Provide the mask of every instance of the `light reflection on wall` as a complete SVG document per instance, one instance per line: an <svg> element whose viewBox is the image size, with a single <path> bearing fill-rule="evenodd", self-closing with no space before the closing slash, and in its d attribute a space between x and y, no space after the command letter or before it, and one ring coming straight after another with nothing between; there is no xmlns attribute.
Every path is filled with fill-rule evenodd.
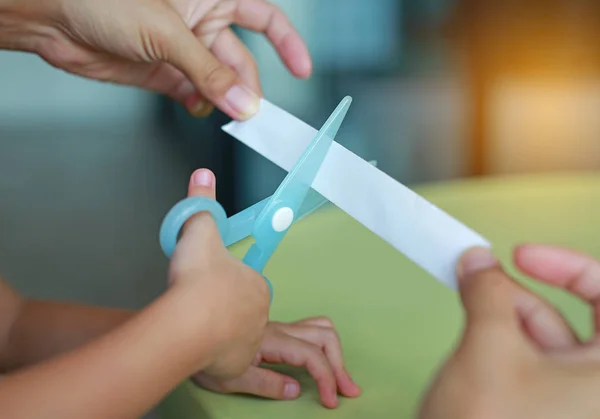
<svg viewBox="0 0 600 419"><path fill-rule="evenodd" d="M490 102L488 131L490 169L492 173L508 173L577 170L600 170L600 119L597 114L600 107L600 78L572 79L545 79L539 80L506 78L495 83Z"/></svg>

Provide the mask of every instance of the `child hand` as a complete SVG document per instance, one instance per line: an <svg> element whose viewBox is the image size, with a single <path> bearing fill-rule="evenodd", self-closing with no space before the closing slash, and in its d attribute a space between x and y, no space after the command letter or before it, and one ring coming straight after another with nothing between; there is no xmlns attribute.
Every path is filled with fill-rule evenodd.
<svg viewBox="0 0 600 419"><path fill-rule="evenodd" d="M181 237L171 259L169 275L169 282L172 287L187 287L190 293L210 295L211 307L203 307L203 313L208 316L206 323L213 325L206 346L209 355L204 372L214 377L223 378L237 377L247 370L260 347L267 322L270 302L270 292L265 280L261 275L231 255L224 246L216 224L209 213L199 213L190 219L184 226ZM209 170L197 170L191 177L189 187L189 196L203 196L215 199L215 177Z"/></svg>
<svg viewBox="0 0 600 419"><path fill-rule="evenodd" d="M260 367L261 363L281 364L283 363L298 367L305 367L317 383L322 404L330 409L338 406L337 393L347 397L358 397L361 391L345 370L340 340L330 320L322 317L307 319L292 323L269 322L261 346L251 365L241 377L227 380L219 379L203 373L196 374L192 379L199 385L209 390L224 393L245 393L272 399L295 399L300 394L300 385L294 378Z"/></svg>
<svg viewBox="0 0 600 419"><path fill-rule="evenodd" d="M591 305L595 314L595 335L589 342L581 342L563 317L555 308L509 278L488 251L480 249L472 250L463 257L459 269L459 287L466 314L466 328L458 348L442 369L427 395L420 415L421 419L509 418L514 419L543 418L548 419L569 418L573 419L598 417L600 402L598 395L600 388L600 263L587 256L570 251L548 246L529 245L516 248L515 261L520 270L538 280L567 290Z"/></svg>
<svg viewBox="0 0 600 419"><path fill-rule="evenodd" d="M306 46L283 12L265 0L42 0L14 0L8 2L9 10L4 10L0 1L0 16L10 20L6 25L13 30L0 33L0 48L20 49L36 53L55 67L84 77L139 87L167 95L184 104L191 113L197 116L206 116L212 109L213 104L234 119L250 118L258 109L261 90L257 66L251 54L229 26L233 24L266 34L287 67L297 77L308 77L312 71L310 58ZM14 34L13 39L5 39L9 34Z"/></svg>

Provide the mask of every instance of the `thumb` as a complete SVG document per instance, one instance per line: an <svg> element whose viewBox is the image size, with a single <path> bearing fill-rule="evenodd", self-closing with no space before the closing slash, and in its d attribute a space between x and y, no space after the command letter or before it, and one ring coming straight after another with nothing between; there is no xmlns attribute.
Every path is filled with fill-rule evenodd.
<svg viewBox="0 0 600 419"><path fill-rule="evenodd" d="M219 238L220 236L217 226L209 212L200 212L189 218L182 228L182 237L181 241L183 241L188 237L193 237L192 242L196 244L192 247L201 246L213 238ZM188 190L188 197L206 197L212 199L216 199L216 178L212 171L208 169L198 169L192 173L189 181ZM201 237L204 239L199 241L197 237Z"/></svg>
<svg viewBox="0 0 600 419"><path fill-rule="evenodd" d="M231 380L227 380L222 386L227 392L234 393L249 394L270 399L283 400L297 398L300 392L300 386L298 382L292 378L268 369L252 366L242 376Z"/></svg>
<svg viewBox="0 0 600 419"><path fill-rule="evenodd" d="M198 169L192 173L189 181L188 190L188 197L200 196L207 197L212 199L216 199L216 179L214 173L208 169Z"/></svg>
<svg viewBox="0 0 600 419"><path fill-rule="evenodd" d="M205 99L214 104L232 118L239 120L248 119L258 112L260 105L260 100L259 96L243 84L235 71L217 59L206 46L201 43L187 27L183 26L182 30L168 40L166 44L168 51L164 54L168 57L168 61L186 75L198 92L197 101L201 102ZM192 108L197 107L197 103L187 101L187 105Z"/></svg>
<svg viewBox="0 0 600 419"><path fill-rule="evenodd" d="M488 330L497 326L507 329L519 330L518 316L514 307L514 288L510 279L503 270L488 248L472 248L461 257L457 267L457 271L459 290L464 308L466 312L467 329L478 329L483 328Z"/></svg>

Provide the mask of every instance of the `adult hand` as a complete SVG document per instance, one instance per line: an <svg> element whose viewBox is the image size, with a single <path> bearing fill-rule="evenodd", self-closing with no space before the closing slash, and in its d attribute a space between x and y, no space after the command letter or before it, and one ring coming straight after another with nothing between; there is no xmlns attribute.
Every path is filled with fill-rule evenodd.
<svg viewBox="0 0 600 419"><path fill-rule="evenodd" d="M52 65L71 73L94 79L135 86L165 94L184 104L193 115L203 116L211 112L213 104L234 119L247 119L257 111L262 93L256 64L250 53L230 28L233 24L266 34L287 67L295 76L305 78L311 74L311 61L306 46L281 10L264 0L66 0L0 0L8 4L3 14L10 21L8 34L19 38L3 43L9 47L25 49L35 52Z"/></svg>
<svg viewBox="0 0 600 419"><path fill-rule="evenodd" d="M585 255L555 247L536 245L524 245L515 250L515 261L520 270L538 280L565 289L592 305L595 322L595 336L588 342L581 342L560 313L549 304L517 284L502 269L497 261L484 249L475 249L465 254L460 263L458 271L460 292L466 313L466 328L457 349L441 370L425 398L420 415L420 419L485 418L546 418L597 418L600 413L600 400L597 396L600 388L600 263Z"/></svg>
<svg viewBox="0 0 600 419"><path fill-rule="evenodd" d="M294 323L286 323L272 322L268 324L262 344L251 366L241 377L228 380L216 379L201 372L192 378L196 383L209 390L222 393L244 393L272 399L296 399L300 393L300 384L292 378L259 366L263 363L276 364L287 364L298 367L305 367L318 384L321 401L325 407L334 408L338 406L337 394L347 397L358 397L361 391L345 369L340 340L331 320L322 317L305 319Z"/></svg>
<svg viewBox="0 0 600 419"><path fill-rule="evenodd" d="M234 378L243 374L251 364L260 348L268 318L270 299L270 292L265 280L260 274L231 255L224 246L216 224L209 213L199 213L189 219L182 230L182 235L170 261L169 284L173 287L187 287L190 294L201 295L210 295L211 307L205 308L202 313L209 313L206 322L215 326L207 336L205 352L209 354L204 363L203 372L209 376L225 379ZM200 169L193 173L189 185L188 196L204 196L215 200L215 176L210 170Z"/></svg>

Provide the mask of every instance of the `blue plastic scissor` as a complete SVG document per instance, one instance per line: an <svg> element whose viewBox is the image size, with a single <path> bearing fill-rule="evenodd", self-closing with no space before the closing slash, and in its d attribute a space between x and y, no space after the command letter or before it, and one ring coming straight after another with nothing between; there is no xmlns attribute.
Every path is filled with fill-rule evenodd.
<svg viewBox="0 0 600 419"><path fill-rule="evenodd" d="M229 218L220 204L215 200L204 197L189 197L176 204L164 218L160 231L160 244L165 255L170 258L175 249L180 230L186 221L196 213L207 211L212 215L218 227L222 239L226 247L251 235L256 239L243 258L243 262L261 274L267 282L273 299L273 291L271 283L263 274L263 269L292 224L325 204L328 200L311 188L313 182L325 158L353 99L347 96L340 103L305 150L273 195L244 210Z"/></svg>

